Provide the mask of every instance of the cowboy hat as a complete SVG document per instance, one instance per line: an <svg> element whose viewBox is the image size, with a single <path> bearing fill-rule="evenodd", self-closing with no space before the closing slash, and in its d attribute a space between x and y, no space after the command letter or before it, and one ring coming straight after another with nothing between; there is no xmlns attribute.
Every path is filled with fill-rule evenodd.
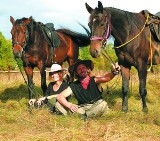
<svg viewBox="0 0 160 141"><path fill-rule="evenodd" d="M50 69L51 70L46 72L61 72L66 70L67 69L62 69L61 65L60 65L56 63L52 64L52 65Z"/></svg>
<svg viewBox="0 0 160 141"><path fill-rule="evenodd" d="M75 72L78 65L79 66L81 64L83 64L92 71L94 69L94 65L92 61L90 60L83 60L79 59L71 66L71 70Z"/></svg>

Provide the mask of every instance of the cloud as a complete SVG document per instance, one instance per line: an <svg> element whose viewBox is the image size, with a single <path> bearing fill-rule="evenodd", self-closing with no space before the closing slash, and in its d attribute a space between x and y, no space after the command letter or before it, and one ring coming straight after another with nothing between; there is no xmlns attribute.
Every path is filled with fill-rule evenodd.
<svg viewBox="0 0 160 141"><path fill-rule="evenodd" d="M49 22L53 22L54 23L56 28L58 28L62 26L70 28L74 30L79 30L79 25L75 22L77 21L83 24L88 27L88 22L89 14L86 9L85 6L85 2L86 2L93 8L97 7L98 1L94 0L16 0L12 1L10 0L6 0L0 3L0 30L7 39L10 39L11 37L10 31L12 27L12 25L10 22L10 16L12 16L16 19L33 16L33 17L36 21L40 21L45 23ZM159 7L160 3L156 0L133 0L135 1L123 0L120 1L116 0L111 0L109 1L105 0L101 0L102 4L106 7L113 7L132 12L138 12L145 9L149 10L152 14L157 13L160 9Z"/></svg>

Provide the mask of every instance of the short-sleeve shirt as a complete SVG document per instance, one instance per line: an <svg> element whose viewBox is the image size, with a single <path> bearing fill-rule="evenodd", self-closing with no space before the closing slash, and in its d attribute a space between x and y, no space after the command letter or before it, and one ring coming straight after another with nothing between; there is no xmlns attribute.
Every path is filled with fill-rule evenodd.
<svg viewBox="0 0 160 141"><path fill-rule="evenodd" d="M96 77L91 77L89 84L87 88L88 89L84 89L81 84L79 80L78 80L74 82L69 85L78 102L79 106L81 104L93 103L98 100L101 99L102 99L102 93L103 92L99 91L97 84L94 79Z"/></svg>
<svg viewBox="0 0 160 141"><path fill-rule="evenodd" d="M61 85L57 91L54 91L53 88L53 84L54 86L55 82L50 82L48 86L46 91L45 96L56 95L54 94L59 94L68 87L68 86L67 82L65 82L63 81Z"/></svg>

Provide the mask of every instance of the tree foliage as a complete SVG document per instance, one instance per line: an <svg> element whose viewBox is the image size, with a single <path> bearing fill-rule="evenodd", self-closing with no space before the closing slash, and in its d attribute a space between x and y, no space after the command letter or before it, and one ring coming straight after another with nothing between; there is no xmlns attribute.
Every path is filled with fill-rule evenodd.
<svg viewBox="0 0 160 141"><path fill-rule="evenodd" d="M16 66L16 62L15 62L12 50L12 45L11 40L6 40L4 36L3 36L1 32L0 33L0 70L13 70Z"/></svg>

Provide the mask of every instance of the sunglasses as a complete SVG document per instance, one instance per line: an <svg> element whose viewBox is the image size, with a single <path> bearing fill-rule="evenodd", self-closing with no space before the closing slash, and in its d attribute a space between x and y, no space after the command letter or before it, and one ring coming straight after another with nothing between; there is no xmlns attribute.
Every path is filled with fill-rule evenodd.
<svg viewBox="0 0 160 141"><path fill-rule="evenodd" d="M58 74L62 72L63 71L57 71L53 72L49 72L49 74L50 76L58 73Z"/></svg>

